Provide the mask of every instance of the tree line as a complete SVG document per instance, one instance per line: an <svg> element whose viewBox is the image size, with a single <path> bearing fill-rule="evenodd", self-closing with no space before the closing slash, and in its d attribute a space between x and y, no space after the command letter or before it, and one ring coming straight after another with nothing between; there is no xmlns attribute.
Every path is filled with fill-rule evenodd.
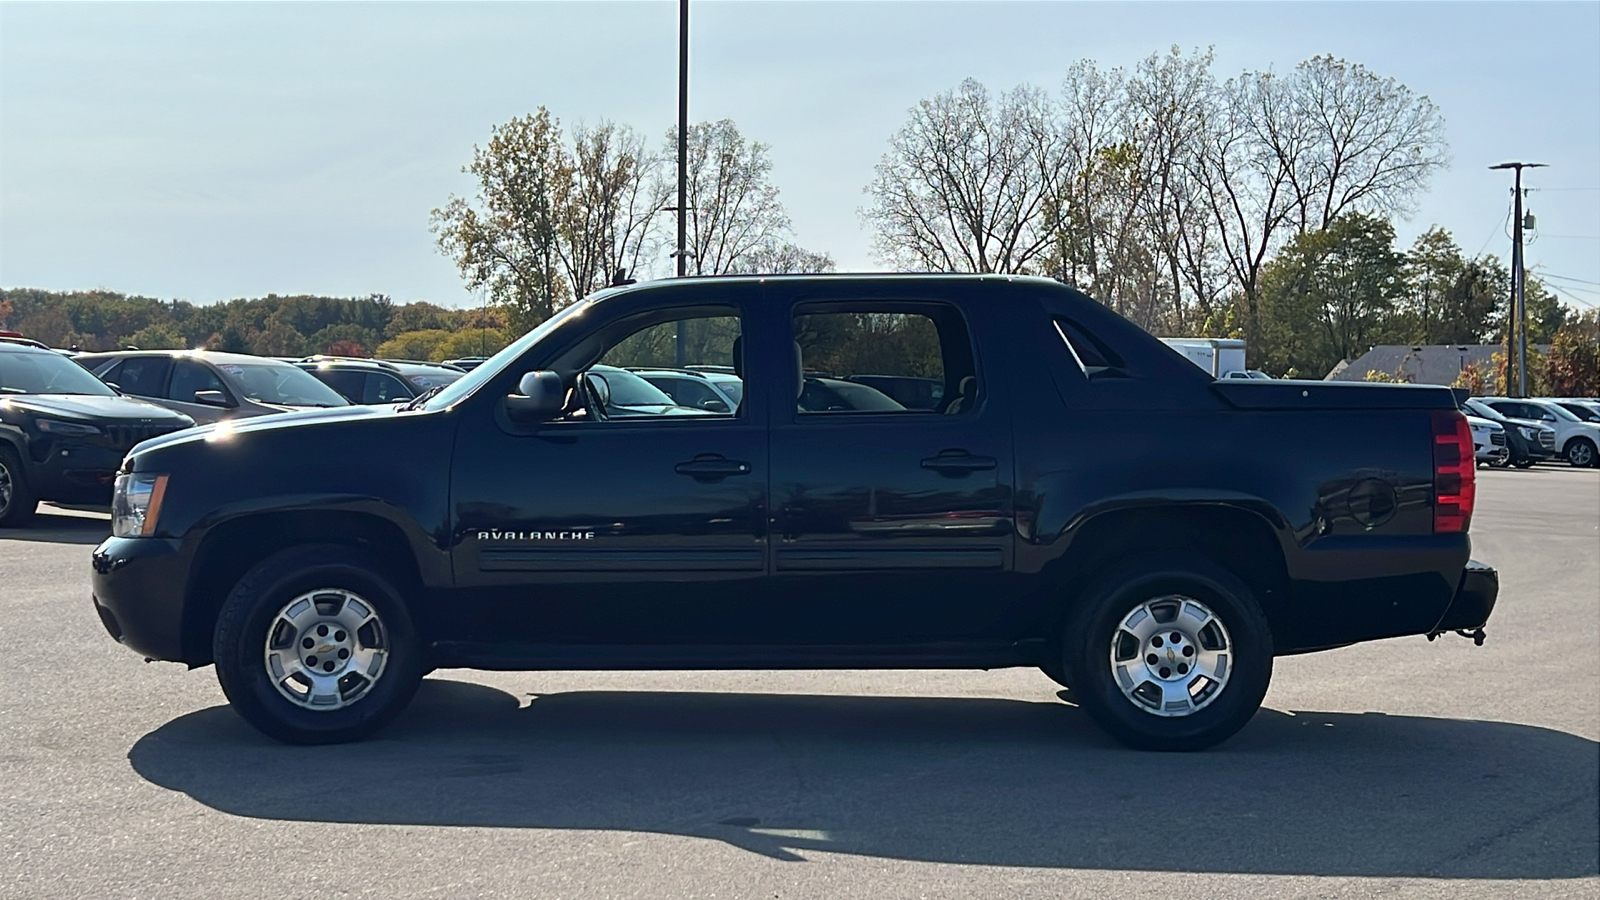
<svg viewBox="0 0 1600 900"><path fill-rule="evenodd" d="M274 295L203 305L102 291L53 292L29 289L0 290L0 329L14 330L55 347L99 351L136 347L142 349L205 349L268 356L298 357L320 353L432 360L493 353L510 341L505 314L497 309L452 310L428 302L396 303L381 293L355 298Z"/></svg>

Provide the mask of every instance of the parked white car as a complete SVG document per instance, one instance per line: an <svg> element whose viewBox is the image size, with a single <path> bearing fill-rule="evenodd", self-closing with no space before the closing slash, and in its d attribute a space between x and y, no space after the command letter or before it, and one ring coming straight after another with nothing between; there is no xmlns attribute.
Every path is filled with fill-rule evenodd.
<svg viewBox="0 0 1600 900"><path fill-rule="evenodd" d="M1501 467L1508 461L1510 452L1504 427L1500 423L1487 419L1470 415L1466 417L1470 427L1474 443L1476 461L1487 463L1496 467Z"/></svg>
<svg viewBox="0 0 1600 900"><path fill-rule="evenodd" d="M1600 424L1586 422L1556 403L1541 400L1488 397L1482 399L1485 404L1509 418L1539 422L1556 430L1556 449L1558 454L1574 467L1590 467L1600 464Z"/></svg>

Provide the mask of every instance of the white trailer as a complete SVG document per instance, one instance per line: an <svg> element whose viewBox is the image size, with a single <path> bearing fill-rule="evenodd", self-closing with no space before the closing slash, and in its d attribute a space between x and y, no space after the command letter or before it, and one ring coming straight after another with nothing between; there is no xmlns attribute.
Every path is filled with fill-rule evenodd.
<svg viewBox="0 0 1600 900"><path fill-rule="evenodd" d="M1162 338L1163 342L1168 345L1215 378L1222 378L1233 372L1246 372L1245 350L1246 342L1242 339L1198 338Z"/></svg>

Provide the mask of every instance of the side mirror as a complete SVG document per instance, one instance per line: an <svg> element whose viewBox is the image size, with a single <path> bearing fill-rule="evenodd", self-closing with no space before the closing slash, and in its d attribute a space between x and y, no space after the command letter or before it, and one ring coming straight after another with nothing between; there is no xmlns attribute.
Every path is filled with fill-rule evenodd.
<svg viewBox="0 0 1600 900"><path fill-rule="evenodd" d="M194 402L205 405L226 408L230 406L227 396L221 391L211 390L197 391L194 395Z"/></svg>
<svg viewBox="0 0 1600 900"><path fill-rule="evenodd" d="M559 374L546 370L525 373L518 382L518 393L507 396L504 401L508 417L517 422L530 423L547 421L560 414L564 406L566 392Z"/></svg>
<svg viewBox="0 0 1600 900"><path fill-rule="evenodd" d="M713 398L709 398L702 401L699 405L702 409L713 412L720 413L725 413L729 412L728 405L721 400Z"/></svg>

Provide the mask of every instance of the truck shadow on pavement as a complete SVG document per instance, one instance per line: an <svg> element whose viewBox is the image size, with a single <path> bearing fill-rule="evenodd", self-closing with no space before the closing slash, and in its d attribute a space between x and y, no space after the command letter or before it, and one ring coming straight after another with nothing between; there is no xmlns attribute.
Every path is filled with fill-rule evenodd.
<svg viewBox="0 0 1600 900"><path fill-rule="evenodd" d="M140 776L228 814L266 819L435 826L618 830L712 838L776 859L800 861L815 851L960 864L1161 871L1502 879L1571 878L1597 875L1600 745L1579 736L1532 726L1456 719L1263 710L1240 735L1214 751L1192 755L1130 752L1102 737L1082 712L1069 704L1001 699L595 691L535 696L526 704L492 687L432 678L400 720L376 738L354 745L305 748L273 744L221 706L185 715L142 737L127 755Z"/></svg>
<svg viewBox="0 0 1600 900"><path fill-rule="evenodd" d="M93 546L99 544L112 534L110 518L51 513L41 509L24 527L7 529L0 532L0 540L74 544Z"/></svg>

